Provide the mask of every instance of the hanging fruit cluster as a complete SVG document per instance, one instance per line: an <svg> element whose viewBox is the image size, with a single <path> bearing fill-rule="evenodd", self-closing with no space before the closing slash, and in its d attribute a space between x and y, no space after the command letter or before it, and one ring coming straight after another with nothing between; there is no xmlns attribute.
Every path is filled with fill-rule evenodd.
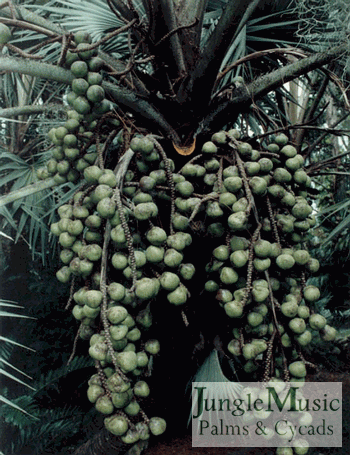
<svg viewBox="0 0 350 455"><path fill-rule="evenodd" d="M239 131L213 133L212 139L203 145L201 157L185 165L180 172L187 179L180 184L192 188L185 193L180 193L175 203L180 212L189 216L189 222L195 223L197 219L205 226L204 230L217 238L217 243L213 250L211 260L206 264L207 279L204 286L204 299L216 299L231 322L232 338L227 347L230 353L242 359L244 372L257 380L278 376L286 380L305 380L307 363L302 355L302 348L308 345L316 333L329 342L335 338L337 331L328 325L326 319L315 311L315 303L320 297L320 289L307 283L307 279L319 269L318 260L311 257L307 249L307 236L310 229L315 223L312 206L307 201L307 191L311 184L310 178L303 169L303 158L289 142L285 134L279 134L266 149L256 150L248 143L239 141Z"/></svg>
<svg viewBox="0 0 350 455"><path fill-rule="evenodd" d="M319 262L311 257L307 249L308 232L315 222L312 206L307 202L307 191L312 183L303 168L303 158L283 134L277 135L272 143L257 150L241 139L238 130L216 132L202 147L201 153L176 172L174 163L154 136L134 136L115 170L105 169L103 157L109 141L101 133L104 117L110 108L102 86L101 61L96 57L88 36L79 33L75 37L76 50L67 53L67 63L74 77L67 100L71 107L66 122L48 133L53 147L53 159L38 173L42 179L52 175L58 183L82 179L83 185L70 201L58 209L59 220L51 225L51 232L58 237L61 248L60 258L63 265L57 273L59 282L71 284L72 315L80 322L79 336L89 342L89 354L96 364L97 373L89 379L88 398L105 417L105 428L128 444L165 432L166 422L160 417L147 417L142 404L152 392L146 380L152 365L152 360L161 349L159 341L148 334L152 324L152 302L159 302L172 308L177 307L186 325L195 299L217 302L215 310L226 319L231 333L218 333L223 339L227 338L227 353L242 361L244 373L259 381L278 377L284 380L303 381L308 370L302 351L317 333L325 340L334 340L336 332L314 308L320 296L319 288L307 283L308 277L319 270ZM204 250L210 247L207 263L202 264L193 254L191 246L194 242Z"/></svg>
<svg viewBox="0 0 350 455"><path fill-rule="evenodd" d="M83 32L78 32L74 38L76 47L72 51L68 51L66 57L66 64L74 77L67 95L67 101L71 109L67 111L67 120L61 125L56 128L52 128L48 133L48 138L52 145L52 158L47 162L46 166L38 170L38 179L44 179L53 176L58 185L67 182L77 182L85 168L96 162L99 152L99 145L96 141L95 131L99 130L101 118L111 110L111 104L105 97L105 91L102 85L103 75L101 71L102 61L96 54L96 49L90 49L91 37Z"/></svg>

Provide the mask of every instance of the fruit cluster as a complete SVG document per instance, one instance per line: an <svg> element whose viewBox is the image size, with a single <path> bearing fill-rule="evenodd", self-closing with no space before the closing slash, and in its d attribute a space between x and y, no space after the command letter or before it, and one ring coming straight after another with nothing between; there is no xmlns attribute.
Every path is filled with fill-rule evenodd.
<svg viewBox="0 0 350 455"><path fill-rule="evenodd" d="M206 266L207 279L204 285L205 299L216 299L231 321L232 338L227 347L229 352L243 360L245 372L259 380L277 376L287 380L306 377L306 368L301 349L311 342L313 335L319 334L324 340L334 340L337 331L328 325L326 319L315 311L315 303L320 297L320 290L315 286L307 283L308 277L319 270L319 261L311 257L307 249L307 236L310 229L315 223L312 207L306 199L311 182L303 167L303 158L292 145L288 144L288 138L280 133L265 149L255 150L249 143L240 141L238 130L214 133L211 139L203 145L202 154L196 161L185 165L179 173L186 178L181 184L185 189L174 202L181 213L189 215L189 221L195 223L197 217L205 226L206 232L218 239L210 260Z"/></svg>
<svg viewBox="0 0 350 455"><path fill-rule="evenodd" d="M109 109L101 83L100 61L89 46L89 38L84 35L75 35L76 53L68 52L66 61L75 77L67 100L72 108L64 125L50 131L50 139L54 145L53 158L40 175L41 179L54 174L57 183L76 180L83 177L83 185L70 201L58 209L59 220L51 225L51 232L56 235L62 248L60 258L63 264L56 274L61 283L72 282L73 316L80 322L79 337L89 341L89 355L95 360L97 372L89 381L88 398L105 417L106 429L130 443L165 431L165 421L158 417L147 418L141 403L151 392L145 378L149 373L153 357L160 351L159 341L146 335L152 324L152 303L160 302L177 307L187 325L186 313L194 300L193 292L207 301L217 302L216 309L226 320L230 328L226 351L242 360L244 372L257 380L269 380L276 377L286 380L303 381L307 372L302 350L317 333L325 340L334 340L336 333L323 316L316 313L314 304L320 297L319 288L307 283L308 277L318 271L320 265L307 251L307 235L315 220L306 194L311 182L303 167L303 158L283 134L278 134L266 148L260 145L254 149L250 143L242 141L237 130L216 132L203 146L201 152L176 172L174 163L154 136L134 136L115 171L103 167L93 135L99 120ZM193 257L193 244L210 248L206 264ZM228 333L218 333L225 339Z"/></svg>
<svg viewBox="0 0 350 455"><path fill-rule="evenodd" d="M53 176L57 184L78 181L84 169L94 163L98 156L98 148L96 144L97 129L102 116L110 111L111 103L105 98L105 91L102 85L103 79L103 74L101 70L103 62L96 54L96 49L90 49L91 38L87 33L79 32L74 36L75 46L74 51L68 51L66 57L66 64L74 77L72 81L70 90L67 94L67 103L72 108L67 111L67 120L61 125L51 129L48 133L48 137L52 145L52 157L47 163L45 167L39 169L37 173L39 179L44 179Z"/></svg>

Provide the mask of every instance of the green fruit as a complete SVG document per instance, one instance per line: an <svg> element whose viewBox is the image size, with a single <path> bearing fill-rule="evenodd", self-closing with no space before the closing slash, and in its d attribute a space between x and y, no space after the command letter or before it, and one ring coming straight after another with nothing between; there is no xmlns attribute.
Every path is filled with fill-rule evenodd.
<svg viewBox="0 0 350 455"><path fill-rule="evenodd" d="M228 259L229 257L229 250L228 246L224 245L220 245L213 250L213 255L215 258L216 259L220 261L224 261Z"/></svg>
<svg viewBox="0 0 350 455"><path fill-rule="evenodd" d="M149 353L150 354L155 355L159 353L160 349L160 344L158 340L154 339L149 339L151 340L147 340L145 344L145 351Z"/></svg>
<svg viewBox="0 0 350 455"><path fill-rule="evenodd" d="M260 165L258 162L250 161L251 162L246 162L244 165L246 173L249 176L253 176L259 174L260 170Z"/></svg>
<svg viewBox="0 0 350 455"><path fill-rule="evenodd" d="M133 371L136 367L137 369L137 357L135 352L129 351L125 351L118 353L116 356L117 362L123 372L127 373Z"/></svg>
<svg viewBox="0 0 350 455"><path fill-rule="evenodd" d="M168 291L172 291L176 289L179 286L180 282L180 278L174 273L166 271L167 272L163 272L163 273L159 279L161 287L166 290Z"/></svg>
<svg viewBox="0 0 350 455"><path fill-rule="evenodd" d="M107 292L110 298L115 301L119 301L123 299L125 296L125 287L120 283L113 282L109 284L107 288Z"/></svg>
<svg viewBox="0 0 350 455"><path fill-rule="evenodd" d="M288 158L291 158L297 155L297 151L295 147L291 145L285 145L280 151L281 154Z"/></svg>
<svg viewBox="0 0 350 455"><path fill-rule="evenodd" d="M244 308L241 302L236 300L235 300L228 302L224 305L224 309L227 315L231 318L238 318L242 317Z"/></svg>
<svg viewBox="0 0 350 455"><path fill-rule="evenodd" d="M217 146L211 141L207 141L209 142L205 142L202 147L202 153L213 154L217 153Z"/></svg>
<svg viewBox="0 0 350 455"><path fill-rule="evenodd" d="M219 204L227 206L231 206L232 205L237 201L237 197L232 193L227 191L228 192L221 193L219 199Z"/></svg>
<svg viewBox="0 0 350 455"><path fill-rule="evenodd" d="M220 206L219 202L215 201L208 201L206 208L206 213L209 217L213 218L217 218L223 215L224 213Z"/></svg>
<svg viewBox="0 0 350 455"><path fill-rule="evenodd" d="M89 354L94 360L105 361L108 349L107 345L103 342L98 342L90 346L89 350Z"/></svg>
<svg viewBox="0 0 350 455"><path fill-rule="evenodd" d="M183 254L179 252L172 248L170 248L165 252L164 259L164 263L169 267L174 268L180 265L183 259Z"/></svg>
<svg viewBox="0 0 350 455"><path fill-rule="evenodd" d="M164 258L165 251L164 248L159 247L152 245L150 245L145 251L146 258L148 262L153 263L160 263Z"/></svg>
<svg viewBox="0 0 350 455"><path fill-rule="evenodd" d="M151 417L148 424L151 432L154 436L160 435L165 432L166 428L166 421L163 419L159 417Z"/></svg>
<svg viewBox="0 0 350 455"><path fill-rule="evenodd" d="M298 334L302 334L306 329L306 324L304 319L302 318L296 318L298 317L291 319L289 322L289 327L294 333Z"/></svg>
<svg viewBox="0 0 350 455"><path fill-rule="evenodd" d="M114 407L112 401L107 395L103 395L98 398L95 404L95 407L97 411L105 415L109 415L113 413Z"/></svg>
<svg viewBox="0 0 350 455"><path fill-rule="evenodd" d="M224 179L223 183L228 192L234 193L241 189L243 186L243 181L241 177L236 176L232 176Z"/></svg>
<svg viewBox="0 0 350 455"><path fill-rule="evenodd" d="M143 251L135 250L134 253L134 258L136 267L139 268L143 267L146 264L147 260L145 253ZM131 267L131 261L129 257L129 264Z"/></svg>
<svg viewBox="0 0 350 455"><path fill-rule="evenodd" d="M99 85L90 85L86 92L86 96L89 101L93 103L100 103L105 97L105 92L103 88Z"/></svg>
<svg viewBox="0 0 350 455"><path fill-rule="evenodd" d="M114 200L109 197L106 197L101 200L98 203L96 208L99 215L103 218L111 218L114 216L116 209L116 204Z"/></svg>
<svg viewBox="0 0 350 455"><path fill-rule="evenodd" d="M308 180L308 176L307 174L304 170L300 169L299 169L294 172L293 177L294 181L299 185L307 185Z"/></svg>
<svg viewBox="0 0 350 455"><path fill-rule="evenodd" d="M88 184L97 184L99 179L103 173L103 172L98 166L94 165L87 167L84 171L84 177Z"/></svg>
<svg viewBox="0 0 350 455"><path fill-rule="evenodd" d="M116 341L119 341L123 339L127 335L128 331L128 327L122 324L117 324L119 325L114 325L110 326L109 331L112 339Z"/></svg>
<svg viewBox="0 0 350 455"><path fill-rule="evenodd" d="M168 301L172 304L175 305L180 305L184 304L187 300L188 296L188 291L186 287L184 285L180 284L174 291L170 292L167 296Z"/></svg>
<svg viewBox="0 0 350 455"><path fill-rule="evenodd" d="M258 354L256 346L252 343L248 343L244 345L242 349L242 353L244 357L246 360L250 360L254 359L257 355Z"/></svg>
<svg viewBox="0 0 350 455"><path fill-rule="evenodd" d="M266 270L270 267L271 263L271 259L269 258L262 259L258 258L255 258L253 261L254 268L259 272L262 272Z"/></svg>
<svg viewBox="0 0 350 455"><path fill-rule="evenodd" d="M337 330L327 324L326 324L324 328L322 329L321 334L321 338L325 341L334 341L337 335Z"/></svg>
<svg viewBox="0 0 350 455"><path fill-rule="evenodd" d="M97 50L95 49L91 49L88 43L84 42L82 42L78 44L76 48L78 51L78 55L82 60L87 61L91 59L92 57L96 55Z"/></svg>
<svg viewBox="0 0 350 455"><path fill-rule="evenodd" d="M304 159L303 158L301 155L297 155L295 156L287 159L285 163L285 166L292 172L294 172L301 168L301 167L303 164ZM299 157L301 157L302 161L301 161Z"/></svg>
<svg viewBox="0 0 350 455"><path fill-rule="evenodd" d="M249 258L249 254L248 250L238 250L233 252L232 252L230 256L230 260L233 266L239 268L244 267L247 263Z"/></svg>
<svg viewBox="0 0 350 455"><path fill-rule="evenodd" d="M92 308L96 308L100 306L102 302L103 296L102 292L98 290L87 290L84 295L84 303L90 307Z"/></svg>
<svg viewBox="0 0 350 455"><path fill-rule="evenodd" d="M271 244L269 241L261 239L260 239L255 242L253 247L254 249L255 254L260 258L266 258L270 256L271 250Z"/></svg>
<svg viewBox="0 0 350 455"><path fill-rule="evenodd" d="M133 391L135 395L136 396L144 398L150 395L150 389L146 381L137 381L134 386L133 389Z"/></svg>
<svg viewBox="0 0 350 455"><path fill-rule="evenodd" d="M288 142L288 137L283 133L278 133L274 138L274 142L279 145L283 146L287 144Z"/></svg>
<svg viewBox="0 0 350 455"><path fill-rule="evenodd" d="M63 267L59 269L56 273L56 277L58 280L59 281L63 283L67 283L70 280L71 276L71 271L68 266L63 266Z"/></svg>
<svg viewBox="0 0 350 455"><path fill-rule="evenodd" d="M137 281L136 284L135 295L141 300L145 300L153 298L158 293L159 287L159 282L157 279L153 279L144 277Z"/></svg>
<svg viewBox="0 0 350 455"><path fill-rule="evenodd" d="M232 339L229 343L227 347L228 351L232 354L236 356L238 356L242 354L241 348L240 345L240 341L236 339Z"/></svg>
<svg viewBox="0 0 350 455"><path fill-rule="evenodd" d="M146 203L141 203L135 206L134 211L134 215L137 220L142 221L157 216L158 212L158 208L156 204L152 202L144 202Z"/></svg>
<svg viewBox="0 0 350 455"><path fill-rule="evenodd" d="M267 183L265 179L261 177L255 176L249 179L249 185L253 194L260 196L265 195L267 190Z"/></svg>
<svg viewBox="0 0 350 455"><path fill-rule="evenodd" d="M257 327L259 325L263 322L263 315L259 313L253 311L253 312L248 313L247 318L248 324L253 327Z"/></svg>
<svg viewBox="0 0 350 455"><path fill-rule="evenodd" d="M220 280L223 284L228 285L234 284L238 281L239 277L238 273L232 268L230 267L223 267L220 272Z"/></svg>
<svg viewBox="0 0 350 455"><path fill-rule="evenodd" d="M127 245L127 242L124 230L122 226L123 225L118 225L111 230L110 234L111 238L118 246L122 247Z"/></svg>
<svg viewBox="0 0 350 455"><path fill-rule="evenodd" d="M89 102L85 96L80 95L73 101L72 105L75 110L80 114L85 115L89 113L91 109L91 107Z"/></svg>
<svg viewBox="0 0 350 455"><path fill-rule="evenodd" d="M305 364L301 361L295 361L289 365L288 369L291 375L296 377L297 378L304 378L306 375L306 369Z"/></svg>
<svg viewBox="0 0 350 455"><path fill-rule="evenodd" d="M252 291L252 296L254 301L259 303L260 302L264 302L269 295L269 289L264 286L258 285L254 285Z"/></svg>
<svg viewBox="0 0 350 455"><path fill-rule="evenodd" d="M97 229L101 227L102 221L101 217L97 215L89 215L85 220L85 225L89 228L93 229Z"/></svg>
<svg viewBox="0 0 350 455"><path fill-rule="evenodd" d="M246 213L247 212L241 211L240 212L234 213L230 215L227 221L229 228L233 231L240 231L245 229L247 225L248 217Z"/></svg>
<svg viewBox="0 0 350 455"><path fill-rule="evenodd" d="M244 250L248 249L250 245L250 241L244 237L240 237L235 235L230 239L230 246L232 251Z"/></svg>
<svg viewBox="0 0 350 455"><path fill-rule="evenodd" d="M87 390L87 395L88 399L91 403L95 403L102 395L103 397L105 392L104 390L100 385L94 384L90 384Z"/></svg>
<svg viewBox="0 0 350 455"><path fill-rule="evenodd" d="M312 335L310 331L308 330L306 330L298 336L295 337L295 338L299 345L303 346L307 346L311 342L312 338Z"/></svg>
<svg viewBox="0 0 350 455"><path fill-rule="evenodd" d="M12 36L11 33L11 31L8 26L3 23L0 23L0 45L3 45L9 42Z"/></svg>
<svg viewBox="0 0 350 455"><path fill-rule="evenodd" d="M124 321L128 315L128 310L122 306L120 305L116 305L111 307L107 310L107 317L110 323L113 324L118 324Z"/></svg>
<svg viewBox="0 0 350 455"><path fill-rule="evenodd" d="M76 78L74 79L73 80L71 86L74 93L79 96L80 95L84 95L87 91L89 87L89 83L83 78Z"/></svg>
<svg viewBox="0 0 350 455"><path fill-rule="evenodd" d="M281 336L281 340L282 346L287 348L292 346L292 341L290 337L287 333L285 333Z"/></svg>
<svg viewBox="0 0 350 455"><path fill-rule="evenodd" d="M147 231L146 236L147 240L153 245L158 246L162 245L166 240L167 239L167 235L164 229L161 228L156 226L154 226L149 230Z"/></svg>
<svg viewBox="0 0 350 455"><path fill-rule="evenodd" d="M185 247L190 245L192 242L192 238L190 234L181 232L176 233L168 236L167 241L167 246L168 246L177 250L178 251L182 251Z"/></svg>
<svg viewBox="0 0 350 455"><path fill-rule="evenodd" d="M293 256L297 265L305 265L309 262L310 258L310 255L307 250L297 250L293 252Z"/></svg>
<svg viewBox="0 0 350 455"><path fill-rule="evenodd" d="M104 425L107 430L111 433L116 436L121 436L125 434L127 432L128 428L128 423L127 418L121 415L113 415L115 416L108 417L104 419Z"/></svg>
<svg viewBox="0 0 350 455"><path fill-rule="evenodd" d="M325 317L319 314L315 314L317 313L313 314L309 317L309 324L311 328L315 330L320 330L325 328L327 322Z"/></svg>
<svg viewBox="0 0 350 455"><path fill-rule="evenodd" d="M260 167L260 172L263 174L267 174L272 170L274 166L272 160L268 158L262 158L260 159L259 159L258 163Z"/></svg>
<svg viewBox="0 0 350 455"><path fill-rule="evenodd" d="M136 327L130 330L127 335L127 339L132 342L134 342L138 341L141 337L141 333L140 329Z"/></svg>
<svg viewBox="0 0 350 455"><path fill-rule="evenodd" d="M303 293L304 299L309 302L314 302L318 300L320 298L321 294L319 288L315 286L311 285L304 287Z"/></svg>
<svg viewBox="0 0 350 455"><path fill-rule="evenodd" d="M298 313L298 305L296 301L291 300L289 301L283 302L281 305L281 311L283 315L290 318L294 318Z"/></svg>
<svg viewBox="0 0 350 455"><path fill-rule="evenodd" d="M246 211L249 205L249 202L247 198L245 197L240 197L232 206L232 211L236 213L242 211Z"/></svg>
<svg viewBox="0 0 350 455"><path fill-rule="evenodd" d="M295 262L295 260L292 255L288 254L281 254L276 258L276 262L277 266L283 270L287 270L292 268L294 266Z"/></svg>
<svg viewBox="0 0 350 455"><path fill-rule="evenodd" d="M193 187L192 183L186 180L187 181L180 182L175 185L175 190L183 197L190 197L194 191L194 187Z"/></svg>
<svg viewBox="0 0 350 455"><path fill-rule="evenodd" d="M71 235L67 232L62 232L59 236L59 242L62 247L66 249L72 247L73 243L75 242L76 238L75 236Z"/></svg>
<svg viewBox="0 0 350 455"><path fill-rule="evenodd" d="M214 292L218 291L219 287L219 285L213 280L209 280L205 282L204 289L208 292Z"/></svg>
<svg viewBox="0 0 350 455"><path fill-rule="evenodd" d="M273 176L274 180L278 183L287 183L291 181L292 179L292 175L284 168L276 168L273 174Z"/></svg>
<svg viewBox="0 0 350 455"><path fill-rule="evenodd" d="M123 410L124 412L130 416L135 416L139 413L140 409L140 406L138 402L136 401L131 401Z"/></svg>
<svg viewBox="0 0 350 455"><path fill-rule="evenodd" d="M190 263L185 263L187 264L181 264L179 268L179 272L183 279L187 281L188 280L192 279L195 273L195 269L194 265Z"/></svg>
<svg viewBox="0 0 350 455"><path fill-rule="evenodd" d="M301 220L305 220L312 212L312 207L308 204L304 202L297 202L292 208L292 215L296 217L297 219Z"/></svg>
<svg viewBox="0 0 350 455"><path fill-rule="evenodd" d="M225 144L227 139L226 132L224 131L220 131L215 133L214 133L211 138L212 141L220 145Z"/></svg>
<svg viewBox="0 0 350 455"><path fill-rule="evenodd" d="M252 150L253 150L252 146L248 143L243 142L239 142L237 145L237 149L240 155L241 155L244 157L250 157L252 154Z"/></svg>
<svg viewBox="0 0 350 455"><path fill-rule="evenodd" d="M305 305L301 305L299 306L298 307L298 311L297 313L299 318L307 319L310 315L310 308Z"/></svg>

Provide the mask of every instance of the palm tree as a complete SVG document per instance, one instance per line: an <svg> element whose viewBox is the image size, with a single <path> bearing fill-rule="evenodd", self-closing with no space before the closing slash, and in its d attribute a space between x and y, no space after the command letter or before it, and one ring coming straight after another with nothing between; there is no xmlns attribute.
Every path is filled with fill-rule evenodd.
<svg viewBox="0 0 350 455"><path fill-rule="evenodd" d="M74 57L77 45L73 33L88 32L91 39L86 37L84 51L95 52L98 48L99 66L104 76L103 88L112 110L99 124L91 146L103 151L106 165L112 170L119 164L117 175L126 180L128 165L136 174L133 137L150 136L162 157L169 174L197 157L215 132L222 130L229 134L230 130L239 128L245 141L255 147L257 143L266 145L271 136L286 132L300 154L308 158L317 145L305 141L313 136L307 127L321 124L326 90L342 90L343 95L348 44L339 16L348 14L342 2L324 2L324 7L315 13L307 9L310 2L252 0L226 1L159 0L155 1L87 0L77 3L72 0L47 2L40 6L29 4L19 5L5 4L0 10L0 22L11 28L13 38L5 41L0 62L0 69L5 74L0 115L9 132L3 135L5 149L17 157L1 156L17 166L8 169L24 172L24 167L39 166L38 153L48 160L47 148L51 146L49 129L64 117L62 113L69 110L69 89L74 79L69 63ZM81 176L67 181L44 175L42 182L36 182L36 173L24 190L14 186L0 200L0 207L46 189L50 198L49 205L61 205L80 189L85 190L85 183ZM194 328L191 334L186 336L191 351L209 343L214 353L208 360L218 368L217 355L223 351L219 334L210 332L202 316L202 326ZM77 453L87 450L111 450L103 431ZM101 242L103 251L108 251L108 227ZM166 320L165 310L158 308L157 321ZM16 173L3 178L3 185L16 180ZM171 315L180 313L184 323L188 323L186 313L167 310ZM305 32L313 21L317 21L318 28ZM8 98L10 83L16 96ZM17 215L13 212L7 215L8 222ZM29 121L33 128L23 127L23 122ZM149 307L145 307L141 316L146 317ZM31 207L41 207L37 199ZM173 216L174 201L172 197L170 204ZM321 131L326 134L332 130L326 128ZM37 218L43 219L43 213L37 213ZM200 233L196 245L200 245Z"/></svg>

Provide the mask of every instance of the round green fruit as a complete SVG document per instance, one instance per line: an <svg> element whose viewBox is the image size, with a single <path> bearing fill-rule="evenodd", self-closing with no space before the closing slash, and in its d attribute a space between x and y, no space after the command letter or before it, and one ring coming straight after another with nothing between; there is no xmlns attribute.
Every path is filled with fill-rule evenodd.
<svg viewBox="0 0 350 455"><path fill-rule="evenodd" d="M233 301L228 302L224 305L224 309L227 315L232 318L238 318L242 317L244 308L241 302L237 300L233 300Z"/></svg>
<svg viewBox="0 0 350 455"><path fill-rule="evenodd" d="M103 88L99 85L89 85L91 86L87 88L86 92L86 96L89 101L93 103L100 103L105 97L105 92Z"/></svg>
<svg viewBox="0 0 350 455"><path fill-rule="evenodd" d="M298 334L302 334L306 329L306 324L304 319L295 317L289 321L289 327L294 333Z"/></svg>
<svg viewBox="0 0 350 455"><path fill-rule="evenodd" d="M8 26L3 23L0 23L0 45L3 45L9 42L11 38L11 31Z"/></svg>
<svg viewBox="0 0 350 455"><path fill-rule="evenodd" d="M287 270L292 268L294 266L295 262L295 260L293 256L289 254L281 254L276 258L276 262L277 266L283 270Z"/></svg>
<svg viewBox="0 0 350 455"><path fill-rule="evenodd" d="M171 292L167 295L167 299L171 304L176 305L182 305L187 302L188 295L188 291L186 287L184 285L180 284L175 290Z"/></svg>
<svg viewBox="0 0 350 455"><path fill-rule="evenodd" d="M315 330L320 330L325 328L327 321L325 317L320 314L315 314L317 313L313 314L309 317L309 324L311 328Z"/></svg>
<svg viewBox="0 0 350 455"><path fill-rule="evenodd" d="M324 328L321 331L321 338L325 341L334 341L337 335L337 330L327 324L326 324Z"/></svg>
<svg viewBox="0 0 350 455"><path fill-rule="evenodd" d="M296 377L297 378L304 378L306 375L306 369L305 364L301 361L295 361L289 365L288 369L291 375Z"/></svg>
<svg viewBox="0 0 350 455"><path fill-rule="evenodd" d="M159 417L151 417L148 424L151 432L154 436L160 435L165 432L166 428L166 421L163 419Z"/></svg>
<svg viewBox="0 0 350 455"><path fill-rule="evenodd" d="M145 300L153 298L158 293L159 287L159 280L145 277L137 281L136 284L135 295L141 300Z"/></svg>
<svg viewBox="0 0 350 455"><path fill-rule="evenodd" d="M128 422L126 417L117 414L113 416L105 418L104 421L104 425L107 430L111 433L116 436L121 436L125 434L127 432L128 428Z"/></svg>

